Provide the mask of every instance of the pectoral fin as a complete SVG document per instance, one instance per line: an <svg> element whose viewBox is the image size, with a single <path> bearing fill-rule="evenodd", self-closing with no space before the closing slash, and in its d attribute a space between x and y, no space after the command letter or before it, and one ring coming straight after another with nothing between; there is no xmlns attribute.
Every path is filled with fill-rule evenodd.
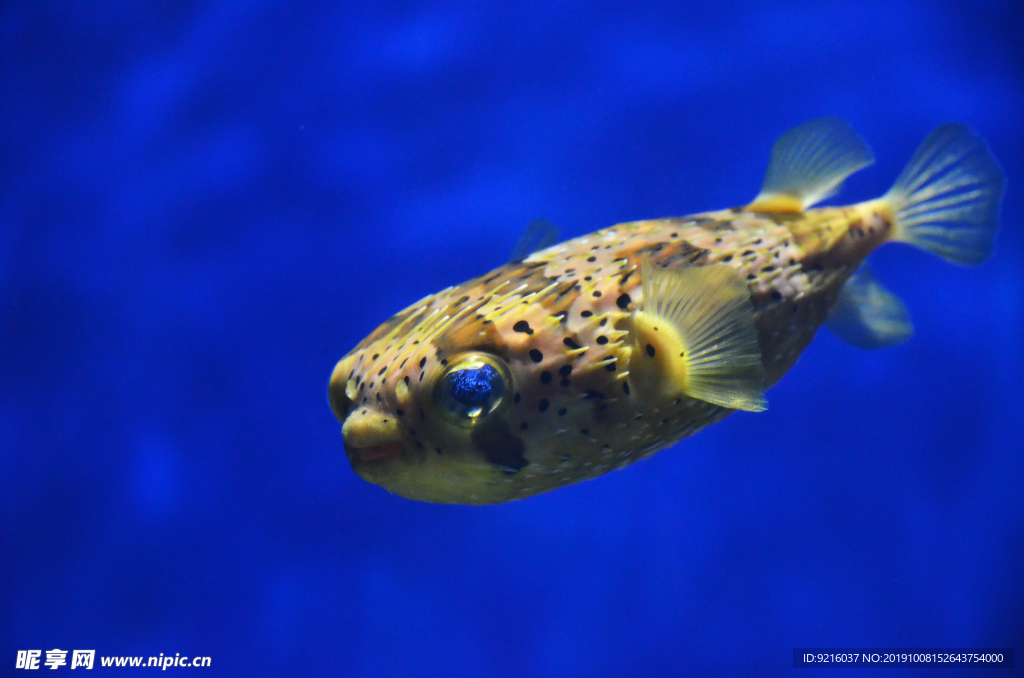
<svg viewBox="0 0 1024 678"><path fill-rule="evenodd" d="M657 267L645 260L641 266L643 297L642 308L633 313L633 346L629 363L630 378L642 388L654 389L665 397L685 395L724 407L760 412L768 407L763 392L764 374L748 287L735 270L724 264L666 269Z"/></svg>
<svg viewBox="0 0 1024 678"><path fill-rule="evenodd" d="M836 117L823 117L812 120L785 133L774 144L770 162L760 194L745 208L749 211L768 212L800 212L837 192L843 180L851 174L873 163L873 152L847 123Z"/></svg>
<svg viewBox="0 0 1024 678"><path fill-rule="evenodd" d="M897 345L909 339L914 332L909 314L902 301L878 282L866 262L847 280L830 311L826 327L844 341L860 349L873 349Z"/></svg>

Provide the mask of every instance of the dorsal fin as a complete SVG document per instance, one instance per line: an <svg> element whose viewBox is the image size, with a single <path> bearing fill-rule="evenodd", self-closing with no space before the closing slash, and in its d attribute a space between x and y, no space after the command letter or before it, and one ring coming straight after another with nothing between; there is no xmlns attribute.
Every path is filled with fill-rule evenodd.
<svg viewBox="0 0 1024 678"><path fill-rule="evenodd" d="M514 262L524 259L534 252L548 247L555 244L558 238L558 228L546 219L535 219L530 221L512 251L509 261Z"/></svg>
<svg viewBox="0 0 1024 678"><path fill-rule="evenodd" d="M897 345L909 339L914 332L908 311L900 299L878 282L866 261L846 281L830 311L825 326L844 341L858 348L867 350Z"/></svg>
<svg viewBox="0 0 1024 678"><path fill-rule="evenodd" d="M814 119L783 134L774 144L769 165L761 191L754 201L745 208L749 211L770 212L800 212L837 192L843 180L850 175L874 162L874 155L867 145L845 121L831 116Z"/></svg>
<svg viewBox="0 0 1024 678"><path fill-rule="evenodd" d="M765 377L749 288L737 272L725 264L660 268L643 259L641 265L643 295L642 308L633 313L633 337L635 345L629 359L629 376L639 388L654 388L664 396L684 395L727 408L759 412L767 408L763 390Z"/></svg>

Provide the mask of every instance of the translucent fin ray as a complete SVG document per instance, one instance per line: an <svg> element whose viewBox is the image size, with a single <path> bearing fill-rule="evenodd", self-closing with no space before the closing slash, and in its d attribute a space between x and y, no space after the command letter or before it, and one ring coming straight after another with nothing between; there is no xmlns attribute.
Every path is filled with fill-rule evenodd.
<svg viewBox="0 0 1024 678"><path fill-rule="evenodd" d="M946 123L934 130L918 149L890 190L882 199L890 206L893 218L893 240L915 245L957 264L976 264L985 260L991 253L999 221L999 210L1005 186L1005 178L999 165L985 142L966 125Z"/></svg>
<svg viewBox="0 0 1024 678"><path fill-rule="evenodd" d="M529 222L520 238L512 251L509 261L514 262L524 259L534 252L548 247L557 243L558 239L558 228L546 219L536 219Z"/></svg>
<svg viewBox="0 0 1024 678"><path fill-rule="evenodd" d="M683 348L682 355L670 357L674 361L684 361L686 369L678 371L683 383L677 384L678 390L692 397L724 407L760 412L768 406L763 391L765 375L754 320L754 313L747 285L731 267L723 264L702 267L694 266L668 269L658 268L645 259L641 266L643 294L643 313L663 320L678 332Z"/></svg>
<svg viewBox="0 0 1024 678"><path fill-rule="evenodd" d="M752 211L799 212L836 193L845 178L874 162L874 156L870 148L845 121L835 117L823 117L812 120L785 133L774 144L770 162L760 194L746 209Z"/></svg>
<svg viewBox="0 0 1024 678"><path fill-rule="evenodd" d="M868 350L898 345L909 339L914 332L908 311L900 299L884 287L875 277L868 264L864 263L846 282L831 310L825 326L842 340L860 349Z"/></svg>

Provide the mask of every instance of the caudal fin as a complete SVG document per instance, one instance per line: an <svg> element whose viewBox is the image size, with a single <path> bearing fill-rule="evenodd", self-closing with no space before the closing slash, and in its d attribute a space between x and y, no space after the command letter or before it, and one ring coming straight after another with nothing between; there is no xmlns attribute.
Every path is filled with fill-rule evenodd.
<svg viewBox="0 0 1024 678"><path fill-rule="evenodd" d="M966 125L947 123L934 130L920 146L891 189L882 199L889 204L893 217L892 240L913 244L956 264L976 264L985 260L991 253L998 226L998 216L1006 179L986 143Z"/></svg>

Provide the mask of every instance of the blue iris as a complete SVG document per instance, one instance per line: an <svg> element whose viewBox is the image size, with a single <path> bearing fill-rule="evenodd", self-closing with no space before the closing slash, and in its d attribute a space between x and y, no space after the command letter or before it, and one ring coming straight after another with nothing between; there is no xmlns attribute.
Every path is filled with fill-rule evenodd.
<svg viewBox="0 0 1024 678"><path fill-rule="evenodd" d="M468 360L460 366L456 366L444 376L438 391L439 403L450 413L460 419L475 421L491 413L500 405L506 390L505 378L498 368L480 360Z"/></svg>
<svg viewBox="0 0 1024 678"><path fill-rule="evenodd" d="M487 407L503 389L501 377L497 370L486 364L475 367L454 371L446 376L446 385L452 399L470 409Z"/></svg>

